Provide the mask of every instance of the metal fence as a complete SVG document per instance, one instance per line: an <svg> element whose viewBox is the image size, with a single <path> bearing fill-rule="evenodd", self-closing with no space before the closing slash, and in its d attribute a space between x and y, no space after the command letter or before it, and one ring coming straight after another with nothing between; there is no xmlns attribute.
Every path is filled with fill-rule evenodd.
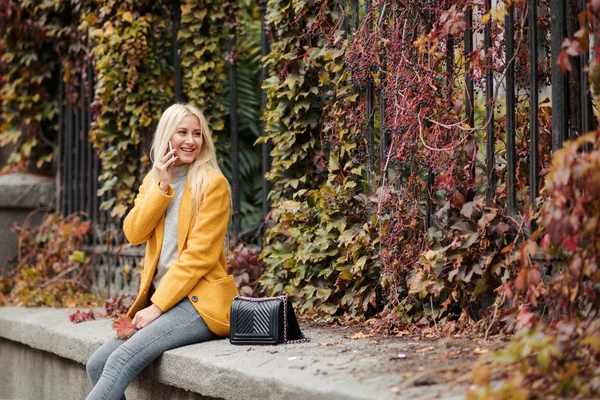
<svg viewBox="0 0 600 400"><path fill-rule="evenodd" d="M91 95L93 91L93 70L91 67L80 90L80 104L72 104L65 98L62 78L60 85L60 120L58 176L58 210L64 214L80 211L86 212L94 226L94 234L88 247L96 254L97 291L104 295L113 295L135 289L137 266L141 260L142 250L133 248L121 250L121 245L125 243L121 230L105 211L99 211L99 205L113 194L107 193L100 197L96 196L100 165L96 150L92 148L88 135L92 116L90 112ZM559 69L556 61L561 49L562 38L573 34L577 28L577 14L585 8L585 0L550 0L550 6L553 16L551 20L552 88L552 151L561 148L564 140L577 136L592 128L591 102L586 72L587 60L583 55L575 64L573 71L566 75ZM512 215L517 215L515 180L516 162L515 129L514 4L508 8L505 23L506 59L508 67L506 79L507 212ZM379 144L376 140L374 113L377 107L376 89L371 82L366 89L366 128L369 154L367 167L373 171L378 154L381 159L386 154L389 138L386 131L385 106L383 96L379 97L380 121ZM233 175L231 184L233 200L233 234L240 232L240 193L236 99L236 66L233 62L228 64L230 84L230 117ZM495 152L493 99L494 91L492 70L487 68L485 94L486 102L486 149L487 201L493 204L496 187L495 178ZM539 152L551 150L538 148L538 107L529 107L530 133L530 199L535 209L539 183ZM529 92L531 104L538 104L538 29L528 29L531 67ZM465 85L465 105L467 120L471 126L475 126L475 93L473 79L467 75ZM360 24L359 11L361 4L368 14L373 6L372 0L350 0L350 25L356 30ZM465 13L466 27L463 46L465 54L471 53L474 47L473 14L471 10ZM176 101L182 101L181 72L177 39L173 43ZM269 48L264 20L265 2L260 0L262 55L268 54ZM528 0L528 23L530 27L537 26L538 0ZM263 177L270 167L270 144L265 142L262 146L263 160ZM267 197L271 185L264 179L263 190L263 215L270 211ZM484 45L486 53L491 51L491 28L489 24L484 31ZM179 27L180 12L174 11L172 21L175 37ZM427 211L429 220L434 211L432 199L428 196ZM431 193L434 177L430 171L427 181L427 193ZM447 58L447 71L451 72L454 67L453 56ZM484 0L483 5L487 12L492 6L491 0ZM447 52L452 52L457 44L450 42ZM267 79L267 70L263 67L262 78ZM262 92L262 106L264 110L266 99ZM345 7L347 0L340 0L340 4ZM228 46L236 45L234 39ZM381 2L381 14L385 2Z"/></svg>

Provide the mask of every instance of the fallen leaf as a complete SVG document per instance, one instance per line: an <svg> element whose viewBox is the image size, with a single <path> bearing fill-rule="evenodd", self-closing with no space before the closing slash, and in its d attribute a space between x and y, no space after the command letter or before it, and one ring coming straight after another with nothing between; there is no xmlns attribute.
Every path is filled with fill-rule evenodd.
<svg viewBox="0 0 600 400"><path fill-rule="evenodd" d="M492 373L490 368L486 366L481 366L473 370L473 381L476 385L481 386L485 386L489 385L491 378Z"/></svg>
<svg viewBox="0 0 600 400"><path fill-rule="evenodd" d="M117 319L113 322L112 327L115 330L117 339L128 339L132 335L135 330L135 328L130 317L125 314L118 314Z"/></svg>
<svg viewBox="0 0 600 400"><path fill-rule="evenodd" d="M79 323L84 321L91 320L95 319L95 317L93 309L88 310L90 311L84 312L79 311L81 310L76 310L76 311L70 314L69 318L71 322L75 323Z"/></svg>
<svg viewBox="0 0 600 400"><path fill-rule="evenodd" d="M365 334L361 331L356 334L347 338L351 339L355 339L354 340L358 339L362 339L367 338L374 336L374 334Z"/></svg>

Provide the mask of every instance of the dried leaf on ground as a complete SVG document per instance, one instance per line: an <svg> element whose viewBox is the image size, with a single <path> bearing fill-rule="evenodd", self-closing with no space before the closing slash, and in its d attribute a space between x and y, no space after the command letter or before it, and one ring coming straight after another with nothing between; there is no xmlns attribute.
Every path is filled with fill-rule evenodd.
<svg viewBox="0 0 600 400"><path fill-rule="evenodd" d="M76 310L75 312L71 313L69 317L70 321L74 323L78 323L86 321L95 319L95 317L93 309L88 310L90 311L84 312L79 311L81 310Z"/></svg>
<svg viewBox="0 0 600 400"><path fill-rule="evenodd" d="M349 339L354 339L354 340L358 339L362 339L372 337L375 335L373 333L365 334L361 331L351 336L348 336Z"/></svg>

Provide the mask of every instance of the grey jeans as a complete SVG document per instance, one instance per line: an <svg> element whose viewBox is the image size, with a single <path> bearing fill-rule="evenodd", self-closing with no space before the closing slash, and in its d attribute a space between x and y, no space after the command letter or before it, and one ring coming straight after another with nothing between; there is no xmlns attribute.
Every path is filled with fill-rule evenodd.
<svg viewBox="0 0 600 400"><path fill-rule="evenodd" d="M148 365L165 351L182 346L214 339L218 337L210 331L203 320L188 299L184 299L147 326L136 332L127 340L112 338L106 342L91 356L86 365L87 372L93 387L87 399L92 400L100 399L107 400L115 400L124 399L124 391L132 380Z"/></svg>

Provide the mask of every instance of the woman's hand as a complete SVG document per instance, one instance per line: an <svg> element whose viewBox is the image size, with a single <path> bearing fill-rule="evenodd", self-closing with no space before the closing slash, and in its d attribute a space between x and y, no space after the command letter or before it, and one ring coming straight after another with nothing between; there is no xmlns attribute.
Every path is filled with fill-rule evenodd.
<svg viewBox="0 0 600 400"><path fill-rule="evenodd" d="M137 312L132 320L132 324L139 330L143 328L158 318L163 313L156 305L152 304L150 306L143 309Z"/></svg>
<svg viewBox="0 0 600 400"><path fill-rule="evenodd" d="M178 157L174 156L175 150L167 151L169 149L165 147L165 154L163 157L156 161L155 166L157 173L160 188L163 192L167 192L170 185L171 179L171 171L170 167L176 162Z"/></svg>

